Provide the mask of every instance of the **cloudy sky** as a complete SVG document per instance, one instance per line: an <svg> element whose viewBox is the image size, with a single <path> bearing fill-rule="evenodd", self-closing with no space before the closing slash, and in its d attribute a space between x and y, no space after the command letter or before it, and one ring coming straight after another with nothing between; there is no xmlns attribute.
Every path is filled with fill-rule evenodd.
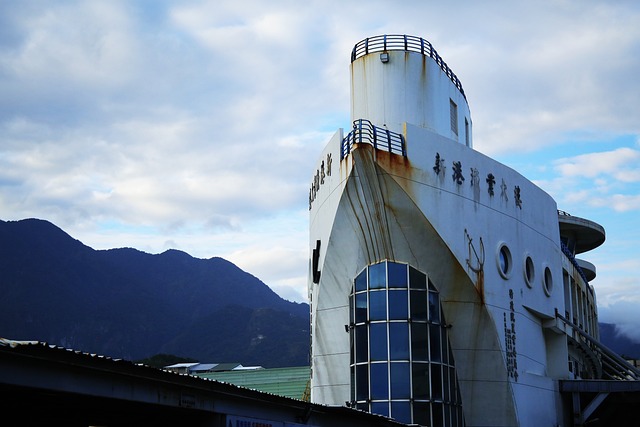
<svg viewBox="0 0 640 427"><path fill-rule="evenodd" d="M154 254L174 247L199 258L224 257L262 280L287 300L305 301L308 258L308 189L319 153L337 127L349 128L349 62L352 45L365 37L383 34L412 34L429 40L462 81L472 112L475 148L513 167L551 194L561 210L599 222L607 231L607 243L584 257L599 268L594 284L598 295L601 321L615 322L640 341L640 17L640 4L633 1L403 1L161 1L12 1L0 0L0 219L7 221L33 217L49 220L94 249L132 247Z"/></svg>

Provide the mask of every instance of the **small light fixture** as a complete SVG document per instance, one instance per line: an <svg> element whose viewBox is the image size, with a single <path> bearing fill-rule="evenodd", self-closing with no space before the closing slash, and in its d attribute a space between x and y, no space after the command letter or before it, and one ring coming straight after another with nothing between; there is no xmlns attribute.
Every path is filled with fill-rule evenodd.
<svg viewBox="0 0 640 427"><path fill-rule="evenodd" d="M389 62L389 54L385 52L380 54L380 59L382 63L386 63Z"/></svg>

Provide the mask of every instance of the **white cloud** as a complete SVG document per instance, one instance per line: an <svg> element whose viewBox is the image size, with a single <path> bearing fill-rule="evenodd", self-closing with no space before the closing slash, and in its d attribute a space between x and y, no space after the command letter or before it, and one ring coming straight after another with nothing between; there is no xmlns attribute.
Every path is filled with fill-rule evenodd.
<svg viewBox="0 0 640 427"><path fill-rule="evenodd" d="M27 32L22 45L4 58L2 63L19 78L34 81L42 80L47 83L53 83L59 79L68 79L73 80L74 85L94 84L107 85L116 84L129 76L131 65L136 63L135 49L137 44L130 31L132 23L128 14L114 3L95 3L57 4L36 14L27 13L23 17L23 24ZM77 25L68 25L72 21Z"/></svg>
<svg viewBox="0 0 640 427"><path fill-rule="evenodd" d="M521 151L539 152L570 140L576 144L640 133L640 85L635 77L640 66L640 10L634 3L567 2L538 4L497 2L432 4L423 2L396 4L383 1L359 2L225 1L183 2L61 2L0 4L0 172L0 215L1 219L47 218L89 245L101 248L130 246L157 253L173 245L198 257L225 256L288 295L306 297L307 245L306 203L309 180L321 149L337 127L349 127L349 54L354 43L366 37L384 33L410 33L428 38L462 81L472 109L475 147L489 154ZM547 161L561 177L547 182L551 192L577 204L610 207L618 212L638 211L639 149L612 146L610 150Z"/></svg>
<svg viewBox="0 0 640 427"><path fill-rule="evenodd" d="M551 165L553 170L546 173L547 178L555 173L556 177L535 181L538 185L553 195L555 199L567 209L572 205L582 209L586 207L603 208L618 212L640 211L640 151L626 146L621 146L609 151L598 151L571 157L564 157L552 160Z"/></svg>
<svg viewBox="0 0 640 427"><path fill-rule="evenodd" d="M300 266L307 264L308 256L305 236L298 235L301 241L293 247L289 241L287 246L281 246L284 242L272 241L251 245L230 254L225 257L244 270L253 273L280 295L290 300L299 302L306 301L307 297L306 287L307 283L307 270L301 270Z"/></svg>
<svg viewBox="0 0 640 427"><path fill-rule="evenodd" d="M640 150L636 150L628 147L623 147L607 152L600 152L585 154L569 158L565 158L554 161L555 167L563 176L568 177L580 176L590 178L595 178L602 175L607 175L621 182L640 182Z"/></svg>
<svg viewBox="0 0 640 427"><path fill-rule="evenodd" d="M637 84L629 84L640 65L637 53L640 49L640 29L634 24L639 12L619 4L586 4L578 2L564 2L544 5L536 4L534 8L507 7L494 18L472 23L467 33L469 38L476 37L483 43L470 44L476 49L466 49L461 74L472 105L476 146L489 154L510 151L517 141L521 150L535 151L556 143L572 133L579 132L591 138L598 138L610 132L619 132L624 129L629 133L637 133L639 125L633 117L639 112L636 100L640 94ZM493 2L492 7L500 6Z"/></svg>
<svg viewBox="0 0 640 427"><path fill-rule="evenodd" d="M628 295L624 298L617 299L611 302L605 303L599 302L599 321L605 323L616 324L616 331L634 341L640 343L640 328L637 327L640 323L640 313L638 309L640 302L640 296L636 294L631 296ZM628 282L625 287L625 293L628 289L629 285L637 285L636 283Z"/></svg>

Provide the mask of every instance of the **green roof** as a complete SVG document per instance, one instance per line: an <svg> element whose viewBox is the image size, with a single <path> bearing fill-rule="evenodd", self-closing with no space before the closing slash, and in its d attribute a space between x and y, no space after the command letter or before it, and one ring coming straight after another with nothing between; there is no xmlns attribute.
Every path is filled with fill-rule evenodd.
<svg viewBox="0 0 640 427"><path fill-rule="evenodd" d="M274 368L265 368L246 370L236 370L220 372L211 372L195 373L196 376L203 378L211 379L243 387L277 395L302 400L308 400L306 396L308 392L307 389L310 378L310 367L306 366L302 367Z"/></svg>

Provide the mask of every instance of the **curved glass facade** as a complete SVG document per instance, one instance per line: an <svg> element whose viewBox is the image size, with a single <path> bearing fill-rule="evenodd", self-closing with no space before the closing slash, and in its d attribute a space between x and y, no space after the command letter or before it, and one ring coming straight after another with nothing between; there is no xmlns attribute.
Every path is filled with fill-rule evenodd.
<svg viewBox="0 0 640 427"><path fill-rule="evenodd" d="M464 426L461 401L457 384L453 357L448 343L446 326L440 305L439 293L425 274L406 264L384 261L367 267L355 278L350 299L351 377L351 404L358 409L391 417L403 423L433 426Z"/></svg>

